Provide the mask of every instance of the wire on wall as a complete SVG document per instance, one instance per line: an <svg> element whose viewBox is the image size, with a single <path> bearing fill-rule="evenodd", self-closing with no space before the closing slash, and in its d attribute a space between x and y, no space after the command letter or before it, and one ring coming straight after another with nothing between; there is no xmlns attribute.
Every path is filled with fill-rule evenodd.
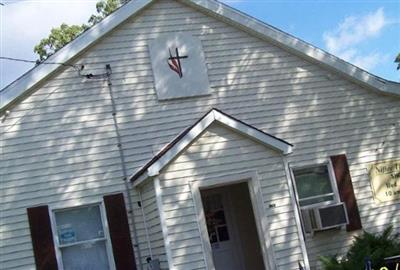
<svg viewBox="0 0 400 270"><path fill-rule="evenodd" d="M101 74L96 74L90 73L84 74L82 73L85 67L84 65L81 65L80 69L78 71L78 75L87 79L106 79L111 87L110 82L111 84L110 77L112 73L112 70L110 64L107 64L106 67L106 72Z"/></svg>
<svg viewBox="0 0 400 270"><path fill-rule="evenodd" d="M112 72L110 65L106 65L106 72L101 74L94 74L90 73L84 74L83 71L86 65L73 65L64 63L52 62L44 62L40 64L53 65L60 65L73 68L78 72L78 77L82 77L88 79L108 79ZM34 107L27 112L23 115L13 124L6 129L7 132L9 130L13 127L34 111L38 107ZM36 61L30 60L22 59L7 57L0 57L0 59L7 60L22 62L33 63L37 63ZM45 98L38 103L41 104L46 101L49 97L62 88L63 87L58 87L54 89L54 90L47 94ZM0 123L4 123L12 111L8 110L1 115ZM8 87L6 87L2 89L1 88L0 92L2 92Z"/></svg>
<svg viewBox="0 0 400 270"><path fill-rule="evenodd" d="M106 73L98 74L89 73L85 74L83 72L85 65L81 64L82 65L76 65L58 62L43 62L31 60L17 58L7 57L0 57L0 60L7 60L12 61L29 63L33 63L37 65L59 65L67 67L71 67L75 69L78 73L79 76L84 77L87 79L107 79L112 73L111 67L108 63L106 66Z"/></svg>
<svg viewBox="0 0 400 270"><path fill-rule="evenodd" d="M143 268L143 264L141 256L141 253L139 245L139 241L137 232L135 219L135 215L133 211L133 205L129 182L126 165L123 146L119 130L119 126L117 118L117 111L113 93L113 89L112 85L111 76L112 72L111 65L107 63L106 68L106 72L102 74L79 74L89 79L97 79L106 78L107 82L112 109L112 117L115 129L116 137L117 141L117 145L119 152L121 164L121 167L123 175L123 181L125 185L127 195L128 205L128 212L131 214L132 226L137 253L139 260L139 264L140 270L144 270Z"/></svg>

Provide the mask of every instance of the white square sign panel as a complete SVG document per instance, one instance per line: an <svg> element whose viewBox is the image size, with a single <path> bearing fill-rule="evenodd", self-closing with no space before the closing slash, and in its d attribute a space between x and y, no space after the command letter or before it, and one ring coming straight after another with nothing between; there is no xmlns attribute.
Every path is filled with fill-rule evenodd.
<svg viewBox="0 0 400 270"><path fill-rule="evenodd" d="M202 49L201 41L197 38L185 33L170 33L172 34L163 35L150 42L149 46L156 91L159 100L208 95L210 93L209 83L203 50Z"/></svg>

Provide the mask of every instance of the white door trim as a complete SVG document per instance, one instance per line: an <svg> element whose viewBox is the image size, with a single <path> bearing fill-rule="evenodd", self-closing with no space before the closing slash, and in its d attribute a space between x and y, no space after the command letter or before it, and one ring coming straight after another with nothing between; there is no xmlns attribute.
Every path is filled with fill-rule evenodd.
<svg viewBox="0 0 400 270"><path fill-rule="evenodd" d="M201 196L200 190L202 189L223 186L238 183L247 182L250 194L250 197L253 208L254 216L263 256L264 264L267 269L270 270L276 269L276 265L273 253L272 243L269 234L269 226L267 218L267 214L264 207L258 175L256 171L246 171L244 172L231 174L218 177L209 178L190 182L191 192L193 197L196 213L198 220L199 229L203 247L203 251L205 256L206 265L208 270L215 270L212 253L212 249L209 240Z"/></svg>

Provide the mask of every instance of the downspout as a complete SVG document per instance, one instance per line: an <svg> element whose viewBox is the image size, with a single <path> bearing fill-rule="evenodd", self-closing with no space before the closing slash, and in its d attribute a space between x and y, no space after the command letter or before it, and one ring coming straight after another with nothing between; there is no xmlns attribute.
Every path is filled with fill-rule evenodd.
<svg viewBox="0 0 400 270"><path fill-rule="evenodd" d="M118 122L116 117L117 113L115 102L113 95L112 87L111 74L111 67L108 63L106 66L107 73L106 73L108 89L111 102L112 110L112 114L115 130L117 141L117 145L119 150L119 154L121 162L121 167L123 174L123 179L125 186L126 192L128 196L128 211L131 215L132 228L134 236L134 240L136 244L134 246L136 247L137 253L139 260L139 264L140 270L144 270L141 255L137 233L136 224L133 209L133 204L131 196L130 183L128 177L125 161L123 147L119 130Z"/></svg>

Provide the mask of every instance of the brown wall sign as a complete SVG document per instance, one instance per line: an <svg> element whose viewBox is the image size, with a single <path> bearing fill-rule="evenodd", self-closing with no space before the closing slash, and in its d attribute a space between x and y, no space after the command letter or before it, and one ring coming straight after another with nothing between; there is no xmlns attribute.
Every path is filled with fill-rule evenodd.
<svg viewBox="0 0 400 270"><path fill-rule="evenodd" d="M375 200L379 202L385 202L389 201L400 200L400 160L392 160L390 161L382 162L370 165L368 168L371 185Z"/></svg>

